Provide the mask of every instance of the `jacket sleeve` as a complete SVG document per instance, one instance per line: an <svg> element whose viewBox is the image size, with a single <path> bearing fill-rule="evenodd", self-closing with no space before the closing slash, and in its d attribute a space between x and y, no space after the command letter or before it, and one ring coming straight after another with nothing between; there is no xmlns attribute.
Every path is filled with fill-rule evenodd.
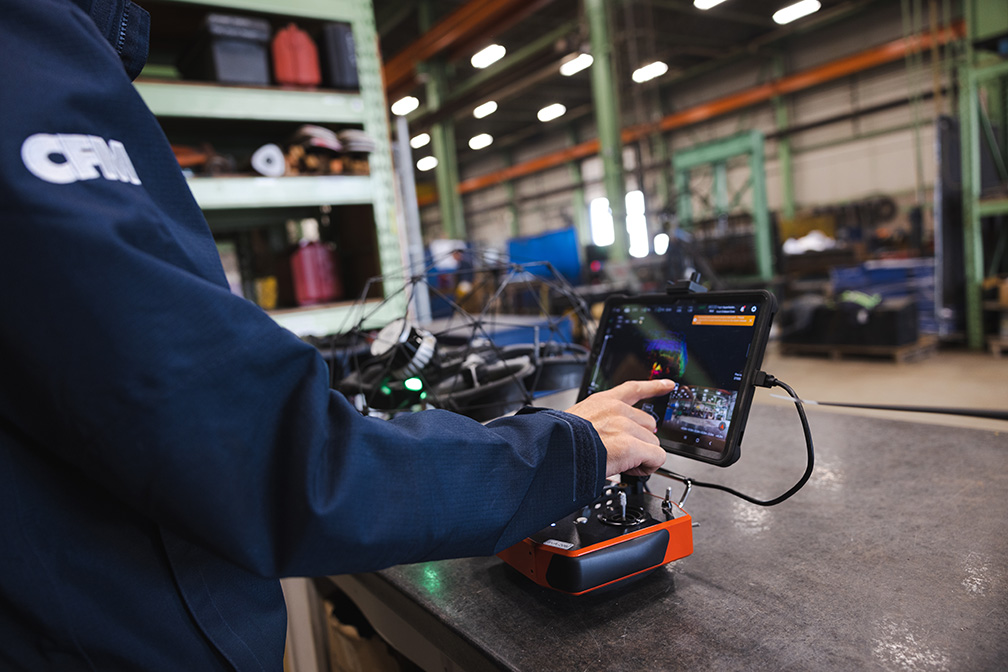
<svg viewBox="0 0 1008 672"><path fill-rule="evenodd" d="M362 417L329 385L326 366L316 351L277 325L254 304L229 294L211 236L158 125L133 88L113 51L81 14L60 0L0 1L6 17L0 28L0 62L26 64L2 69L4 131L0 140L0 284L2 295L0 413L24 435L117 496L127 506L186 539L263 575L325 574L374 569L398 563L495 552L592 499L604 481L605 450L590 423L559 411L526 414L484 425L444 411L427 411L389 421ZM93 139L127 155L135 175L105 167ZM50 140L50 154L26 156L25 141L40 134ZM63 181L48 180L38 161L64 177Z"/></svg>

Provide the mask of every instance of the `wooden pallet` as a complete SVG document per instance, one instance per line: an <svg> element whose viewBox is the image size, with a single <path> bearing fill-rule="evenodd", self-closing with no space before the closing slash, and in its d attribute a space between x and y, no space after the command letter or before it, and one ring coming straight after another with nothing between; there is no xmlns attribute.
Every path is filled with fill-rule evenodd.
<svg viewBox="0 0 1008 672"><path fill-rule="evenodd" d="M938 347L938 340L936 336L930 335L920 336L917 342L909 344L896 346L864 345L810 344L802 344L780 343L780 351L782 355L825 355L832 359L837 360L847 357L873 357L890 358L897 363L916 361L930 356L936 352Z"/></svg>

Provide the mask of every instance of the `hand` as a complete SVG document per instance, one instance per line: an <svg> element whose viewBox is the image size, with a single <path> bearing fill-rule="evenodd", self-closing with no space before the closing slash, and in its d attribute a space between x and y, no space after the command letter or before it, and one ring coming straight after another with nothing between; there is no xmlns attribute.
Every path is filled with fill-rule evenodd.
<svg viewBox="0 0 1008 672"><path fill-rule="evenodd" d="M665 394L675 389L676 383L668 378L649 381L628 381L611 389L593 394L566 411L585 419L594 426L607 450L606 477L622 473L640 476L651 474L665 463L666 452L660 447L656 432L656 420L651 414L632 406L640 400Z"/></svg>

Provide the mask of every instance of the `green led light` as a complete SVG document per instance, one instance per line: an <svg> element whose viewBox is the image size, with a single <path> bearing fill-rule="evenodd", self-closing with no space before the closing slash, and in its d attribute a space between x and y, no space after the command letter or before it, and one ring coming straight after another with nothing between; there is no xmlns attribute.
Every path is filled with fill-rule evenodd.
<svg viewBox="0 0 1008 672"><path fill-rule="evenodd" d="M405 380L403 384L406 389L414 392L422 390L423 386L423 382L417 377L412 377Z"/></svg>
<svg viewBox="0 0 1008 672"><path fill-rule="evenodd" d="M382 385L380 388L381 393L387 395L391 394L392 390L391 389L388 385Z"/></svg>

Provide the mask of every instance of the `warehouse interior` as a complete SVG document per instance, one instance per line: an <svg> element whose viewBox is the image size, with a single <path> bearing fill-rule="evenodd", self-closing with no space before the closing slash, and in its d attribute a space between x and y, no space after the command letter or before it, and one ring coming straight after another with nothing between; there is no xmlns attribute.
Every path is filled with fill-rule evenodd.
<svg viewBox="0 0 1008 672"><path fill-rule="evenodd" d="M562 385L577 389L607 298L666 292L667 283L693 277L708 291L769 291L778 306L762 366L810 400L960 409L941 414L872 409L816 409L814 417L906 423L916 432L980 432L974 442L1002 449L989 463L1003 484L1006 421L969 411L1008 411L1008 47L1008 6L1001 0L429 0L145 0L151 19L151 57L135 86L160 122L214 235L232 292L254 302L325 355L333 386L354 400L360 411L386 418L437 406L485 421L533 402L545 391L528 382L555 363L573 368ZM288 667L296 672L350 669L451 669L528 668L529 659L450 621L462 598L435 615L438 625L413 629L367 608L383 588L362 597L360 585L288 581ZM991 669L995 648L957 658L973 638L927 643L928 620L886 621L889 634L852 652L836 644L833 658L788 658L783 644L743 668ZM1005 623L1005 564L988 561L970 607L992 613L991 628ZM565 630L556 665L599 663L598 669L677 669L686 665L581 656L585 640L570 639L581 624ZM738 667L717 638L695 660L708 667ZM581 607L546 600L532 622L571 618ZM796 405L762 390L755 396L753 418ZM494 576L484 591L503 591L506 603L539 597ZM340 608L320 599L355 602L374 624L354 627ZM440 579L436 566L411 584L421 607ZM948 497L982 485L962 480ZM630 602L649 604L659 599L631 593ZM825 489L828 469L809 482ZM641 590L661 589L653 577Z"/></svg>

